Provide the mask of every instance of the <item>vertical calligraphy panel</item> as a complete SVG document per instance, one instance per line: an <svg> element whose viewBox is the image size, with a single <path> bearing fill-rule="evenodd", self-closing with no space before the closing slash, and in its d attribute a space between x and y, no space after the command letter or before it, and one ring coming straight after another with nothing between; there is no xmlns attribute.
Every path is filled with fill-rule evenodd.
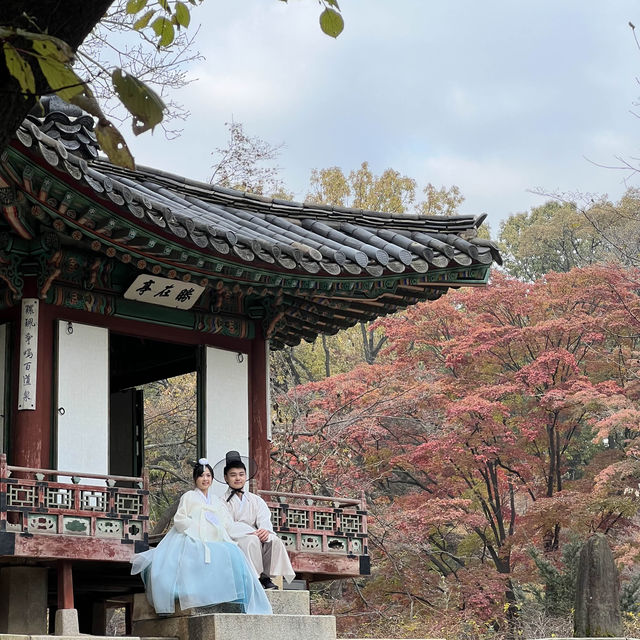
<svg viewBox="0 0 640 640"><path fill-rule="evenodd" d="M22 299L20 338L20 356L18 410L36 410L36 404L38 333L39 300L35 298L26 298Z"/></svg>

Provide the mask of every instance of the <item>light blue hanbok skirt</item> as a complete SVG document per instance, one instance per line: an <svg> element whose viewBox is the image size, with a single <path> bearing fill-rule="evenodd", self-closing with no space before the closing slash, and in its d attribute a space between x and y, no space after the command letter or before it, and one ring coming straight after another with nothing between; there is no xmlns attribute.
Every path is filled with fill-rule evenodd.
<svg viewBox="0 0 640 640"><path fill-rule="evenodd" d="M241 603L246 614L271 614L272 610L263 588L248 564L244 555L237 545L227 542L202 542L172 528L157 547L136 555L132 562L132 574L141 573L149 602L159 614L174 613L176 598L182 610L223 603Z"/></svg>

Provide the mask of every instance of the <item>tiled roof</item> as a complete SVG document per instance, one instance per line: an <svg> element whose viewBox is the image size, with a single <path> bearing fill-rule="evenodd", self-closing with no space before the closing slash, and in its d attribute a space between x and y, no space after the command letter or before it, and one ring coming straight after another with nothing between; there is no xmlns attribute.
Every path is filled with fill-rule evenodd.
<svg viewBox="0 0 640 640"><path fill-rule="evenodd" d="M25 146L37 147L48 163L67 172L74 178L87 184L100 196L106 195L138 217L165 228L180 239L189 239L200 248L209 247L224 254L233 251L241 260L274 263L287 270L301 269L309 273L316 273L381 276L385 271L393 273L411 272L424 273L430 268L501 262L495 243L476 237L476 230L486 216L425 217L414 214L396 214L280 200L216 186L144 167L131 171L100 160L88 163L76 155L79 150L86 157L96 154L95 137L82 118L69 118L64 114L54 111L36 124L33 117L25 121L18 131L18 137Z"/></svg>
<svg viewBox="0 0 640 640"><path fill-rule="evenodd" d="M447 280L439 280L440 290L434 289L432 272L477 267L484 273L492 262L502 263L495 243L477 237L477 229L486 216L427 217L414 214L397 214L289 201L265 197L196 181L147 167L139 167L134 171L118 167L98 157L98 149L89 116L71 116L54 110L43 117L28 116L16 133L20 146L39 156L81 189L90 190L96 199L104 201L125 218L174 240L177 245L255 269L277 273L333 280L394 278L411 279L406 292L400 288L395 294L358 312L355 302L353 318L346 311L343 326L390 311L421 299L433 299L445 291ZM316 312L310 308L321 303L317 291L305 298L308 307L305 321ZM303 300L296 298L291 318L303 308ZM327 308L331 309L331 295L325 293ZM126 228L122 234L122 243L127 243ZM302 335L308 337L314 330L308 328Z"/></svg>

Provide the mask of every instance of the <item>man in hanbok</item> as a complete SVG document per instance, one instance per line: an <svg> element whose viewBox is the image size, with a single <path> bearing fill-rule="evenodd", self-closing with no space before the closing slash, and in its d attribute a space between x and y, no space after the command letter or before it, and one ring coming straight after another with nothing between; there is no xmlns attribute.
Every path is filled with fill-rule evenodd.
<svg viewBox="0 0 640 640"><path fill-rule="evenodd" d="M234 522L229 531L230 536L238 545L256 571L264 589L278 589L272 578L281 576L289 582L294 579L295 573L292 567L284 544L274 532L269 507L260 496L245 490L247 479L247 466L237 451L230 451L226 454L224 470L224 479L228 486L223 498Z"/></svg>

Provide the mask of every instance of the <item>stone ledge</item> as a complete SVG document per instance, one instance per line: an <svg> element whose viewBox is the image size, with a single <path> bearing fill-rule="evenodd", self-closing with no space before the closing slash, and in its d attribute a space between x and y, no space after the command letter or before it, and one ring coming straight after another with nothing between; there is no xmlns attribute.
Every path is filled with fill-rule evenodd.
<svg viewBox="0 0 640 640"><path fill-rule="evenodd" d="M148 602L144 593L134 594L134 599L132 619L136 621L164 619L168 617L178 617L208 615L220 613L242 613L242 608L240 604L228 603L182 610L176 601L176 611L172 614L159 616ZM309 591L297 590L267 590L265 593L271 605L275 615L310 615L310 602Z"/></svg>
<svg viewBox="0 0 640 640"><path fill-rule="evenodd" d="M133 626L134 633L141 637L157 636L178 638L178 640L236 640L240 637L244 638L255 637L266 640L336 640L335 620L334 616L286 615L261 615L221 613L207 615L168 617L134 621Z"/></svg>
<svg viewBox="0 0 640 640"><path fill-rule="evenodd" d="M270 616L252 615L216 614L218 615L192 618L194 624L191 630L195 634L189 636L189 640L235 640L239 637L246 638L260 638L264 640L317 640L336 640L335 616L285 615L274 615Z"/></svg>
<svg viewBox="0 0 640 640"><path fill-rule="evenodd" d="M180 617L198 615L206 615L218 613L242 613L242 605L235 603L224 603L203 607L198 607L182 610L177 601L175 604L175 612L171 614L158 615L148 601L144 593L134 594L132 618L133 621L164 619L168 617Z"/></svg>

